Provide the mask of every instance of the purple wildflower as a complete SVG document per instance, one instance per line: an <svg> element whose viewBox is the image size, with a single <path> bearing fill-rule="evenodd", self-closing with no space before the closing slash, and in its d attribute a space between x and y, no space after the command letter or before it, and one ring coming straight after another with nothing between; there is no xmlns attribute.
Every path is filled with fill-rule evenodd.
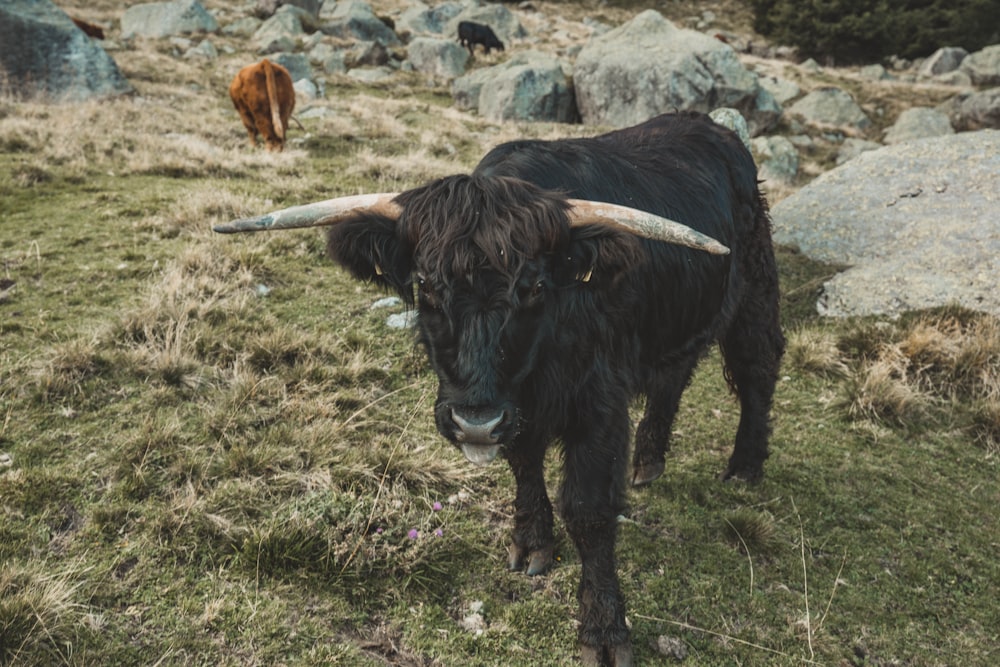
<svg viewBox="0 0 1000 667"><path fill-rule="evenodd" d="M441 503L436 501L435 503L434 501L432 508L434 512L439 511L443 508Z"/></svg>
<svg viewBox="0 0 1000 667"><path fill-rule="evenodd" d="M408 535L409 539L414 540L418 538L419 534L418 530L414 528L408 531Z"/></svg>
<svg viewBox="0 0 1000 667"><path fill-rule="evenodd" d="M438 537L444 536L443 535L443 531L441 528L437 528L434 532L434 535Z"/></svg>

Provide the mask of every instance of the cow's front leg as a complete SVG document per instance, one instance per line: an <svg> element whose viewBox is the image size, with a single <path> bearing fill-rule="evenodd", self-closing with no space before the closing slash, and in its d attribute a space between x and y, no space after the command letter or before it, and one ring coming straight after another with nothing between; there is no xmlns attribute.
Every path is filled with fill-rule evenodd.
<svg viewBox="0 0 1000 667"><path fill-rule="evenodd" d="M529 576L544 573L552 564L554 547L552 506L546 492L544 477L544 459L546 443L538 440L521 440L505 452L516 481L515 511L513 537L509 550L508 566L512 570L525 570Z"/></svg>
<svg viewBox="0 0 1000 667"><path fill-rule="evenodd" d="M580 606L580 623L579 634L584 664L596 666L629 667L633 664L631 644L625 618L625 607L616 570L615 547L619 514L624 510L624 489L626 481L628 438L627 406L622 405L615 415L604 415L605 423L566 441L566 467L560 502L564 522L580 556L582 571L578 594Z"/></svg>

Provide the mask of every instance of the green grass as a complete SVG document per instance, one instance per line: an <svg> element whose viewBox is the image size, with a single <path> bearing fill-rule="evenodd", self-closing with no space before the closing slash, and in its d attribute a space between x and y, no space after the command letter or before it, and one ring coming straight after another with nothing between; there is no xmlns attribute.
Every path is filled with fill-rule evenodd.
<svg viewBox="0 0 1000 667"><path fill-rule="evenodd" d="M546 125L495 125L448 109L448 96L406 80L387 92L338 81L332 119L305 122L309 134L279 157L246 151L239 122L220 89L185 89L198 67L137 46L127 58L143 95L157 101L182 88L191 111L161 111L205 143L164 138L154 113L134 117L129 100L73 110L0 101L0 277L17 283L0 304L0 665L456 665L563 664L577 660L575 616L580 563L558 520L555 569L535 579L505 571L514 485L504 465L472 470L435 432L431 413L437 382L409 333L385 327L386 312L369 309L379 295L324 261L322 235L316 231L224 238L208 231L215 222L338 194L408 187L437 174L467 170L490 145L515 136L581 135L589 129ZM638 665L676 663L653 646L672 642L695 665L991 665L999 659L997 481L1000 356L996 321L949 309L892 322L820 320L812 307L823 280L836 270L779 248L785 326L793 341L776 397L773 451L763 483L753 486L718 483L738 421L738 407L722 379L717 352L704 361L683 401L665 476L633 493L617 547ZM891 386L912 391L918 407L910 412L894 393L866 383L881 363ZM203 72L210 81L238 61L236 55ZM558 453L551 453L548 480L555 492Z"/></svg>

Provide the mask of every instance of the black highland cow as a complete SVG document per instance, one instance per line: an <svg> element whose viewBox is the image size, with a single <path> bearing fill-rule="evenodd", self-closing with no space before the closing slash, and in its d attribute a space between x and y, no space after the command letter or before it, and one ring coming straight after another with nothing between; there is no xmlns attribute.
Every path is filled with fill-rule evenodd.
<svg viewBox="0 0 1000 667"><path fill-rule="evenodd" d="M470 56L472 56L475 44L480 44L484 47L484 51L487 56L493 48L499 51L505 51L504 46L492 29L492 28L486 25L468 21L461 21L458 25L458 37L460 44L468 49Z"/></svg>
<svg viewBox="0 0 1000 667"><path fill-rule="evenodd" d="M564 474L557 505L582 562L579 637L584 664L632 665L632 652L615 562L616 517L624 511L627 484L648 484L663 473L675 412L696 364L713 341L721 343L727 380L740 399L741 413L734 450L721 479L758 480L768 454L769 414L785 340L779 327L778 286L767 205L759 191L754 160L735 134L701 114L679 112L593 138L506 143L488 153L471 175L450 176L402 193L341 198L216 227L223 232L329 225L328 254L358 278L387 287L418 306L418 336L440 381L435 417L438 430L474 463L486 464L500 453L508 462L516 480L515 518L508 566L535 575L546 571L553 559L553 512L543 479L543 456L554 441L564 449ZM645 415L637 429L629 470L630 399L640 394L646 397Z"/></svg>

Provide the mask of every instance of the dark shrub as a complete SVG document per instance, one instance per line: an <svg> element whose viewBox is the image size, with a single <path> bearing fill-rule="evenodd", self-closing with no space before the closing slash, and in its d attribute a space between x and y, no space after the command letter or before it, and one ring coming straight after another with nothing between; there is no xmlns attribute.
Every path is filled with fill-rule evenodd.
<svg viewBox="0 0 1000 667"><path fill-rule="evenodd" d="M749 0L754 13L754 28L763 35L777 42L797 47L803 55L840 64L874 62L891 55L913 58L927 56L942 46L960 46L971 52L1000 41L1000 28L996 18L1000 15L1000 0L819 0L815 2L802 2L798 0Z"/></svg>

